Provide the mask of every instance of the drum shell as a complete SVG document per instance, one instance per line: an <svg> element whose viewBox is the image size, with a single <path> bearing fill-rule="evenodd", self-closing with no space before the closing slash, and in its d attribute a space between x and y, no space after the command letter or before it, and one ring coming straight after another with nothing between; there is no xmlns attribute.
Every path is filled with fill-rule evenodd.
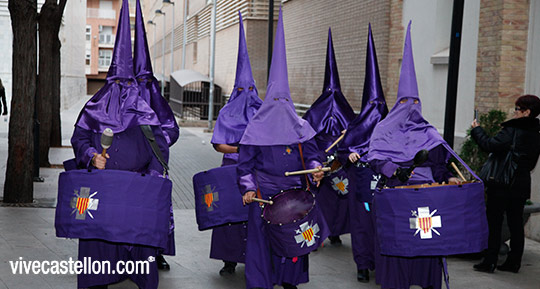
<svg viewBox="0 0 540 289"><path fill-rule="evenodd" d="M264 208L262 216L265 224L265 231L273 253L279 256L290 258L305 255L318 248L330 234L328 227L320 209L319 209L312 193L308 192L313 196L313 205L307 214L301 218L287 223L279 224L273 224L264 218ZM277 195L288 192L284 191ZM290 191L288 193L295 193Z"/></svg>
<svg viewBox="0 0 540 289"><path fill-rule="evenodd" d="M374 207L378 239L380 243L381 254L387 255L408 257L421 256L440 256L481 252L487 245L488 229L485 208L483 183L478 182L459 185L451 185L422 188L389 188L376 191L374 198ZM423 217L430 218L427 226L418 220ZM420 211L427 212L428 215L421 215Z"/></svg>
<svg viewBox="0 0 540 289"><path fill-rule="evenodd" d="M195 199L195 206L196 218L200 232L218 226L230 223L244 222L248 220L249 207L243 205L242 198L237 182L237 175L236 171L237 165L229 165L216 168L196 174L193 178L193 182Z"/></svg>

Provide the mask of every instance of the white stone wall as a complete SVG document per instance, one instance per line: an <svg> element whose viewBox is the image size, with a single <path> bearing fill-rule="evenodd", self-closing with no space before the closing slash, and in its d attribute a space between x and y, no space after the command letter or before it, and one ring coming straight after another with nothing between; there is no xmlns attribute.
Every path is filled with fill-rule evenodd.
<svg viewBox="0 0 540 289"><path fill-rule="evenodd" d="M441 132L444 127L444 122L446 95L448 64L431 64L431 57L444 50L449 48L452 11L452 1L410 0L404 0L403 5L403 14L402 25L406 28L410 19L412 22L412 42L415 65L420 97L422 104L423 116ZM466 1L464 9L458 88L456 119L456 137L464 137L466 131L469 127L473 117L474 107L478 26L480 1Z"/></svg>
<svg viewBox="0 0 540 289"><path fill-rule="evenodd" d="M0 77L5 88L8 106L10 109L12 90L12 76L11 78L12 70L12 37L11 21L8 9L8 0L0 0L0 51L2 51L3 61L0 61Z"/></svg>
<svg viewBox="0 0 540 289"><path fill-rule="evenodd" d="M526 78L525 93L540 96L540 74L540 1L531 1L530 5L529 32L527 54L527 61ZM532 216L526 227L527 236L536 240L540 241L540 214L537 213ZM540 165L537 164L536 168L533 172L532 177L532 185L531 200L536 203L540 203Z"/></svg>
<svg viewBox="0 0 540 289"><path fill-rule="evenodd" d="M82 98L86 96L85 57L85 37L86 15L86 0L71 0L67 2L64 12L63 23L60 30L59 37L62 45L61 50L61 109L64 110L69 108L76 103Z"/></svg>

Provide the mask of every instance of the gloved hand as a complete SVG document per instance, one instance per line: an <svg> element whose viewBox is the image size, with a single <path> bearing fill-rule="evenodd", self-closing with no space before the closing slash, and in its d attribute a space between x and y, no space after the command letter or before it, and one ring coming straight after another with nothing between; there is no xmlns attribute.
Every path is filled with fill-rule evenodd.
<svg viewBox="0 0 540 289"><path fill-rule="evenodd" d="M394 174L401 182L405 183L408 181L412 174L412 170L411 172L410 168L404 168L398 167L394 173Z"/></svg>

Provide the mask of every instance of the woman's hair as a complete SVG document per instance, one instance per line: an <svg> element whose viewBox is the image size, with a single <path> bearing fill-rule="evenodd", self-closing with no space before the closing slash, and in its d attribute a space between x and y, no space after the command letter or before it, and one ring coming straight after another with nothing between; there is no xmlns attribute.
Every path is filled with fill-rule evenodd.
<svg viewBox="0 0 540 289"><path fill-rule="evenodd" d="M3 83L2 85L2 81L0 78L0 89L4 88Z"/></svg>
<svg viewBox="0 0 540 289"><path fill-rule="evenodd" d="M531 113L530 113L529 117L536 118L540 113L540 100L537 96L533 95L525 95L521 96L516 100L515 105L519 107L523 110L525 110L529 109Z"/></svg>

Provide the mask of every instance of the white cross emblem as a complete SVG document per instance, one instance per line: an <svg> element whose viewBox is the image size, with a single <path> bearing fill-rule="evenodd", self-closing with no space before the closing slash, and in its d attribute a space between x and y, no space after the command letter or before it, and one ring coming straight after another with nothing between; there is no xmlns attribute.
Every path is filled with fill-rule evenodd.
<svg viewBox="0 0 540 289"><path fill-rule="evenodd" d="M332 188L339 193L339 194L344 195L348 194L348 186L349 182L347 178L345 177L337 177L337 176L332 179Z"/></svg>
<svg viewBox="0 0 540 289"><path fill-rule="evenodd" d="M434 232L440 236L440 233L434 228L438 228L442 227L441 216L433 216L437 211L436 209L430 213L429 207L418 207L418 213L415 211L410 211L415 218L410 218L410 229L416 229L414 235L416 236L420 232L421 239L432 239L432 232Z"/></svg>
<svg viewBox="0 0 540 289"><path fill-rule="evenodd" d="M311 246L315 244L317 238L321 238L316 234L320 231L318 224L313 225L313 224L309 225L308 222L305 222L299 226L300 228L296 230L296 234L295 239L297 243L301 243L301 247L302 247L307 244L307 247Z"/></svg>
<svg viewBox="0 0 540 289"><path fill-rule="evenodd" d="M99 199L93 198L98 192L97 191L91 194L90 193L90 188L86 187L81 187L79 191L75 190L74 191L75 198L74 196L71 200L70 205L73 210L71 214L72 216L76 211L76 220L85 220L87 213L92 219L94 218L90 210L94 211L98 209Z"/></svg>

